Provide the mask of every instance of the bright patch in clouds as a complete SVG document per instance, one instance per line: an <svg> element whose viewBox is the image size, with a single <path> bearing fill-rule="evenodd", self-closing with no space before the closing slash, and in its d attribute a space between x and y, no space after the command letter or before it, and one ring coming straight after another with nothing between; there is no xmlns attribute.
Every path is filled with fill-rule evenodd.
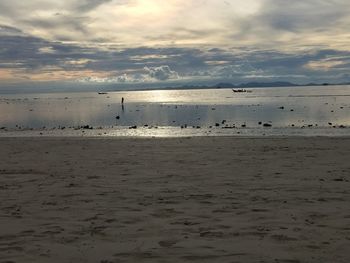
<svg viewBox="0 0 350 263"><path fill-rule="evenodd" d="M345 64L345 62L344 61L336 60L332 60L324 59L326 60L316 61L311 61L306 65L305 66L310 69L312 70L319 71L317 70L323 71L327 71L331 70L335 67L338 67Z"/></svg>
<svg viewBox="0 0 350 263"><path fill-rule="evenodd" d="M222 32L222 28L226 22L234 18L241 17L255 13L258 9L257 1L250 0L246 1L240 0L232 1L232 3L213 0L209 1L167 0L169 1L157 0L136 0L122 3L112 2L100 6L88 14L96 19L88 25L90 29L98 34L93 36L98 39L105 39L107 36L110 41L121 45L125 44L133 46L144 45L187 45L200 43L205 45L218 44L222 45L226 43L219 41L228 41L224 37L229 37L230 31L235 30L233 24L227 33Z"/></svg>

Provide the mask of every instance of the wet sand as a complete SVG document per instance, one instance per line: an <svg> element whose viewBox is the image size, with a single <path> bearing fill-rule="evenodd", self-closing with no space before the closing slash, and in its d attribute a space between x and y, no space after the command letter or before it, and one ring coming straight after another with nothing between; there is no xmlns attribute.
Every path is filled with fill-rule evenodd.
<svg viewBox="0 0 350 263"><path fill-rule="evenodd" d="M53 138L0 138L0 262L98 262L102 263L119 262L277 262L286 263L309 262L349 262L350 256L350 138L251 138L199 137L195 138L161 139Z"/></svg>

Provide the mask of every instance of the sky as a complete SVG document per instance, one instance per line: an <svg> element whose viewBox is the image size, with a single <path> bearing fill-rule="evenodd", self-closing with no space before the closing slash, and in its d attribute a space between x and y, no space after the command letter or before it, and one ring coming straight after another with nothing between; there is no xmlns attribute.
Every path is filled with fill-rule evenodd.
<svg viewBox="0 0 350 263"><path fill-rule="evenodd" d="M0 88L8 84L24 85L30 83L64 83L130 85L156 85L211 84L221 82L239 83L253 81L289 81L297 83L320 82L350 82L350 1L346 0L163 0L11 0L0 0Z"/></svg>

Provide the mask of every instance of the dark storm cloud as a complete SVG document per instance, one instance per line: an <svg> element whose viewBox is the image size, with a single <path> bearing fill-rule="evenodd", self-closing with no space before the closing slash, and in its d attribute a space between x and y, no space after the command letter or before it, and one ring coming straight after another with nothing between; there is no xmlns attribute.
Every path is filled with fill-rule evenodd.
<svg viewBox="0 0 350 263"><path fill-rule="evenodd" d="M140 47L138 48L132 48L119 51L110 50L106 53L103 53L104 59L99 60L89 65L90 68L96 70L115 70L138 69L143 68L146 66L150 68L155 67L159 67L163 65L167 65L177 70L178 71L185 72L190 68L205 67L205 54L201 51L197 49L187 48L156 48Z"/></svg>
<svg viewBox="0 0 350 263"><path fill-rule="evenodd" d="M21 34L13 35L3 34L3 30L0 30L0 67L5 68L14 68L21 69L24 71L39 71L45 67L49 66L67 70L73 70L78 67L70 64L69 62L83 59L98 60L103 59L107 56L105 52L99 51L94 49L82 47L75 45L69 45L58 42L51 42L43 39L22 34L20 30L12 28L10 32L17 32Z"/></svg>
<svg viewBox="0 0 350 263"><path fill-rule="evenodd" d="M312 28L318 28L332 26L344 17L348 15L350 5L347 1L339 0L328 1L322 0L294 1L286 6L286 1L276 0L267 0L261 12L257 17L259 21L261 21L263 25L268 25L277 30L296 31Z"/></svg>
<svg viewBox="0 0 350 263"><path fill-rule="evenodd" d="M333 34L343 36L350 24L349 16L350 2L342 0L314 0L298 1L272 0L263 0L260 10L255 14L247 17L239 21L235 20L231 23L239 24L239 31L231 36L237 41L250 37L256 40L266 43L273 43L278 42L286 47L290 44L297 44L301 46L307 46L310 37L315 40L321 36L325 38L322 42L327 45L330 42L337 42L337 39L330 39ZM285 33L295 34L290 38L295 39L300 43L288 43L289 41L280 37Z"/></svg>
<svg viewBox="0 0 350 263"><path fill-rule="evenodd" d="M277 68L296 69L300 68L306 64L311 61L320 60L332 56L344 56L349 55L349 52L332 50L328 49L327 50L323 50L311 52L303 52L300 54L284 53L273 51L258 51L252 54L251 55L250 59L256 67L263 68Z"/></svg>

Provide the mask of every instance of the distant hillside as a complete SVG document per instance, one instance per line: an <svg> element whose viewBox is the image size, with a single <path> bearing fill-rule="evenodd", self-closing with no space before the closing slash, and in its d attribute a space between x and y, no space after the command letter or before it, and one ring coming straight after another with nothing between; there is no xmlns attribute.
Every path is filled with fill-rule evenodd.
<svg viewBox="0 0 350 263"><path fill-rule="evenodd" d="M212 89L213 88L219 88L217 89L224 88L245 88L264 87L284 87L299 86L298 84L287 82L247 82L249 83L244 83L237 85L230 83L219 83L215 85L211 86L190 85L186 85L176 88L187 89L197 89L204 88L204 89L208 88Z"/></svg>
<svg viewBox="0 0 350 263"><path fill-rule="evenodd" d="M284 87L305 86L318 86L339 85L349 85L349 83L340 83L336 84L326 83L310 83L302 85L289 82L278 81L274 82L252 82L242 83L238 85L237 85L230 83L219 83L215 85L211 86L195 85L186 85L179 87L169 87L165 89L211 89L215 88L219 89L236 88L256 88L263 87L261 88L268 87Z"/></svg>

